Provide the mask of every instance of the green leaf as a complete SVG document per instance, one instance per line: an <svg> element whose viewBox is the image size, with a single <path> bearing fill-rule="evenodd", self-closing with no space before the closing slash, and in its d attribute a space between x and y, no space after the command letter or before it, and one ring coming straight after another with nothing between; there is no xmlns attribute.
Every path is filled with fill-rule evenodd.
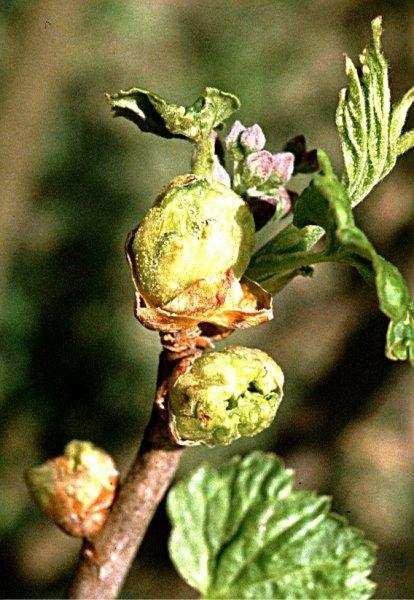
<svg viewBox="0 0 414 600"><path fill-rule="evenodd" d="M190 585L200 591L205 598L323 598L360 599L369 598L375 587L368 577L374 561L375 550L372 544L365 540L361 532L349 526L339 517L329 513L330 500L305 491L292 491L292 472L286 469L274 455L255 452L244 458L236 457L229 462L216 468L204 466L195 471L190 477L176 485L169 494L167 506L173 526L170 542L170 554L177 569Z"/></svg>
<svg viewBox="0 0 414 600"><path fill-rule="evenodd" d="M318 150L318 161L321 167L321 173L316 175L308 187L304 190L295 203L293 225L289 225L252 256L246 275L259 283L270 292L277 292L299 273L307 274L311 265L324 262L341 262L350 264L357 268L364 278L375 283L379 300L380 308L390 319L387 335L386 348L387 357L394 360L409 360L414 363L414 307L407 284L396 267L377 254L374 247L361 230L356 227L352 212L351 201L346 189L333 172L328 158L324 152ZM312 252L311 247L326 233L325 247L322 251Z"/></svg>
<svg viewBox="0 0 414 600"><path fill-rule="evenodd" d="M322 228L315 226L311 226L300 229L292 225L288 225L254 254L245 273L248 278L265 286L269 292L275 293L285 286L291 279L300 273L301 268L305 266L308 258L310 264L314 263L309 259L310 255L309 250L318 241L323 233ZM298 260L301 264L298 268Z"/></svg>
<svg viewBox="0 0 414 600"><path fill-rule="evenodd" d="M396 267L377 254L373 246L362 231L356 227L352 214L351 201L345 188L333 173L326 155L319 151L318 160L323 166L321 174L316 175L309 186L304 191L295 203L294 225L300 228L318 224L325 230L327 240L324 253L317 255L319 263L324 260L350 263L357 268L366 279L374 279L381 309L389 318L390 322L387 337L386 355L393 360L414 359L414 317L412 300L406 282Z"/></svg>
<svg viewBox="0 0 414 600"><path fill-rule="evenodd" d="M129 90L107 95L112 110L116 116L122 116L132 121L144 132L150 132L165 138L184 138L194 141L207 137L212 130L218 127L232 114L240 108L240 102L237 97L229 93L223 92L215 88L207 87L195 102L191 106L187 107L168 102L157 94L143 89L133 88Z"/></svg>
<svg viewBox="0 0 414 600"><path fill-rule="evenodd" d="M398 155L414 146L414 131L401 135L408 111L414 99L414 88L408 91L399 104L391 110L390 94L388 80L388 64L381 50L382 20L380 16L372 21L372 44L360 54L360 67L358 71L350 58L346 57L346 74L348 78L348 88L341 89L336 116L336 122L341 139L346 173L344 181L353 206L359 203L390 171L394 167Z"/></svg>
<svg viewBox="0 0 414 600"><path fill-rule="evenodd" d="M394 107L390 124L390 144L396 148L397 154L401 154L414 146L414 129L402 135L401 133L405 123L408 111L413 103L414 101L414 86L406 93L398 104ZM404 145L403 140L406 140L411 138L411 145L405 142L406 146Z"/></svg>

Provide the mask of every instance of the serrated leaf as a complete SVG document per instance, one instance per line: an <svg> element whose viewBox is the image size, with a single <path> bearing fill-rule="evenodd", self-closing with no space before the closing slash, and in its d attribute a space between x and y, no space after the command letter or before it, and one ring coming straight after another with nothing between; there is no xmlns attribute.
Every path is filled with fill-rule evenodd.
<svg viewBox="0 0 414 600"><path fill-rule="evenodd" d="M398 155L407 150L414 145L414 133L401 135L408 111L414 99L414 87L410 90L396 106L391 110L387 62L381 50L382 18L378 17L372 21L372 44L360 54L360 67L358 71L350 58L346 57L345 67L348 80L348 87L341 90L336 115L336 122L341 140L346 173L344 181L353 206L359 203L390 171L394 166Z"/></svg>
<svg viewBox="0 0 414 600"><path fill-rule="evenodd" d="M173 488L168 497L167 507L173 526L170 541L170 554L175 565L182 576L206 598L331 598L354 599L369 598L375 587L368 577L375 558L373 545L365 540L361 532L346 525L345 521L329 513L330 502L327 497L318 497L312 493L292 490L292 472L284 468L280 460L273 455L255 452L242 459L238 457L217 468L203 466Z"/></svg>
<svg viewBox="0 0 414 600"><path fill-rule="evenodd" d="M310 185L304 191L295 204L294 223L299 228L311 225L319 225L325 230L327 238L325 252L319 255L319 260L345 262L354 265L366 279L374 279L376 286L380 308L390 319L387 337L386 353L389 358L396 360L413 359L414 353L414 330L413 307L408 287L404 279L396 267L377 254L374 247L363 232L356 227L353 217L350 198L345 188L334 174L325 153L318 152L318 160L323 166L323 172L315 176Z"/></svg>
<svg viewBox="0 0 414 600"><path fill-rule="evenodd" d="M221 91L215 88L207 87L195 102L191 106L187 107L168 102L158 95L152 92L138 88L132 88L127 91L122 91L107 96L115 116L122 116L132 121L144 132L150 132L165 138L184 138L194 141L207 136L214 129L218 127L234 112L240 108L240 100L232 94Z"/></svg>
<svg viewBox="0 0 414 600"><path fill-rule="evenodd" d="M399 145L402 145L402 139L413 138L414 133L413 129L405 134L401 135L407 116L409 110L414 101L414 86L406 93L398 104L394 107L390 123L390 145L397 147L397 153L401 154L414 146L414 139L411 144L405 148L399 148Z"/></svg>

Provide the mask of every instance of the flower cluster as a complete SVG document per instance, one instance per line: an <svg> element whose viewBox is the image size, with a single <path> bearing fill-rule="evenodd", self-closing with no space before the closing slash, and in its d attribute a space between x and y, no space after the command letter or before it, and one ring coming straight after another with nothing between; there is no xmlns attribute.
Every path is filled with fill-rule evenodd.
<svg viewBox="0 0 414 600"><path fill-rule="evenodd" d="M295 159L294 154L289 151L273 154L265 149L266 139L260 126L256 124L246 128L240 121L235 121L225 141L227 150L232 156L234 165L233 186L234 190L246 200L252 210L255 220L256 229L260 229L268 221L272 218L280 219L291 210L291 193L286 190L285 185L293 175Z"/></svg>

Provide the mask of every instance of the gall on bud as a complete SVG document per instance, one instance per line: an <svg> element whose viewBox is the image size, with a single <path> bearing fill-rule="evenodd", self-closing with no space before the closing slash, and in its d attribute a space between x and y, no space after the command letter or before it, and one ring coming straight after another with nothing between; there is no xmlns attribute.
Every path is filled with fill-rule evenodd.
<svg viewBox="0 0 414 600"><path fill-rule="evenodd" d="M119 479L119 474L111 457L105 452L97 448L89 442L74 440L66 445L63 455L47 461L43 464L29 469L26 474L27 485L32 495L45 514L70 536L91 538L102 528L114 499Z"/></svg>
<svg viewBox="0 0 414 600"><path fill-rule="evenodd" d="M273 420L282 398L284 377L280 368L274 360L261 350L234 346L221 351L211 351L195 359L191 366L184 373L179 374L170 387L168 404L170 432L175 442L181 445L227 445L242 436L253 436L267 428Z"/></svg>
<svg viewBox="0 0 414 600"><path fill-rule="evenodd" d="M201 323L216 326L220 331L255 325L272 318L271 296L258 285L243 278L243 274L250 260L255 241L255 226L252 214L246 202L228 187L218 181L210 181L198 175L189 174L175 178L162 192L136 229L129 234L126 244L126 253L136 290L136 317L145 327L169 334L193 329Z"/></svg>
<svg viewBox="0 0 414 600"><path fill-rule="evenodd" d="M138 284L142 294L152 305L161 306L169 302L196 281L213 279L232 269L236 277L240 278L247 266L254 246L254 226L253 219L248 207L241 197L219 182L210 183L204 178L193 176L184 181L180 178L175 179L158 198L155 204L147 213L137 229L132 245L137 271Z"/></svg>

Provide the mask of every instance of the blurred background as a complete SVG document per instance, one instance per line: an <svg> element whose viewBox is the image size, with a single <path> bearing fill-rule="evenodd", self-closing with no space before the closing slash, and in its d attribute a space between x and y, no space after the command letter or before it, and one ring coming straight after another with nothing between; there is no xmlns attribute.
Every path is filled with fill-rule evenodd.
<svg viewBox="0 0 414 600"><path fill-rule="evenodd" d="M47 522L27 495L23 479L25 468L61 453L65 443L74 438L89 439L113 453L123 473L130 463L148 418L153 397L159 342L155 333L144 330L132 317L133 290L123 252L125 234L138 223L162 185L175 175L187 172L191 148L185 142L164 140L142 133L126 120L112 120L103 93L136 86L149 88L179 103L190 104L206 84L237 93L243 102L239 117L246 125L259 122L265 130L269 149L280 150L287 139L303 132L311 145L325 148L341 170L341 155L334 120L338 89L345 85L343 53L355 58L370 37L370 19L381 13L385 20L384 46L391 65L391 86L396 101L414 81L414 3L409 0L318 0L136 2L132 0L69 1L33 1L3 0L0 5L0 180L1 184L0 375L1 428L0 433L0 552L2 597L63 598L80 544ZM260 346L282 365L286 378L285 398L273 427L258 437L221 449L193 449L185 455L178 478L205 460L218 464L231 455L259 448L276 452L297 472L297 485L332 495L334 507L378 544L377 598L410 598L414 596L410 549L412 443L414 434L413 373L407 365L388 362L383 354L386 320L379 312L374 291L347 268L319 265L313 279L297 278L275 300L275 319L268 325L234 335L233 342ZM413 180L414 152L401 158L395 170L356 211L356 218L383 255L395 262L413 286ZM124 598L194 598L194 593L176 574L167 554L168 522L163 504L157 513L124 588Z"/></svg>

